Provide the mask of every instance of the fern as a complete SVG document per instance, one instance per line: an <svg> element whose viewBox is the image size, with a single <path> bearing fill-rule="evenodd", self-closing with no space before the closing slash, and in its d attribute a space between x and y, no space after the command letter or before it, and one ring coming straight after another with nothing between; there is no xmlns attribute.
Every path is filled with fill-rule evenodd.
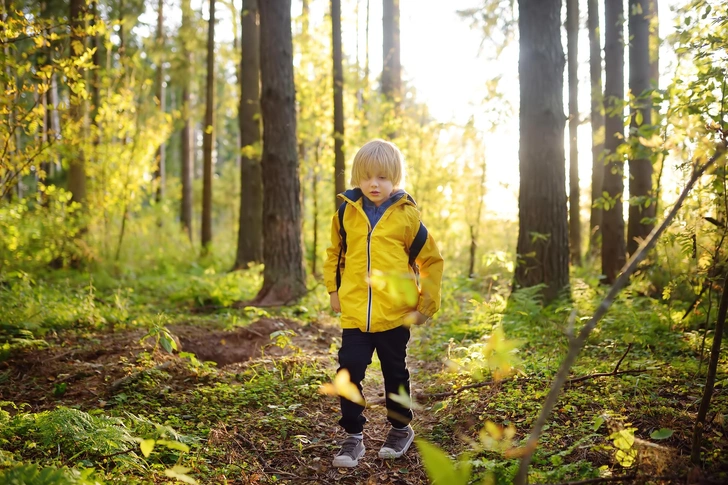
<svg viewBox="0 0 728 485"><path fill-rule="evenodd" d="M0 472L0 483L7 485L100 485L104 483L93 476L93 470L89 469L81 471L75 470L65 470L52 467L48 467L41 469L36 465L30 464L22 464L5 471Z"/></svg>
<svg viewBox="0 0 728 485"><path fill-rule="evenodd" d="M138 466L143 462L135 452L123 453L127 450L136 450L136 441L120 419L103 416L94 416L76 409L60 407L58 409L35 414L19 414L12 418L0 433L0 441L6 439L18 445L18 438L26 444L32 443L41 450L50 450L65 455L68 461L79 459L85 459L94 462L99 461L105 457L113 458L115 461Z"/></svg>

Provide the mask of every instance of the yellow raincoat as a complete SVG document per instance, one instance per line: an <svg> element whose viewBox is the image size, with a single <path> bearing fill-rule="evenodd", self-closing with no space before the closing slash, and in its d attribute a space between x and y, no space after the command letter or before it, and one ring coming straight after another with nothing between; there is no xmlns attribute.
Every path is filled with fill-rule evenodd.
<svg viewBox="0 0 728 485"><path fill-rule="evenodd" d="M387 208L373 230L362 205L362 198L353 201L355 192L351 190L337 196L349 205L344 212L344 226L346 233L347 251L341 254L341 285L338 291L341 308L341 324L343 328L357 328L366 332L379 332L389 330L407 323L409 314L416 310L427 316L433 316L440 308L440 290L444 261L430 233L416 260L419 267L419 286L413 269L409 264L408 250L420 226L420 215L412 198L407 194ZM332 245L328 248L324 269L325 285L329 293L337 291L336 273L342 243L337 212L332 221Z"/></svg>

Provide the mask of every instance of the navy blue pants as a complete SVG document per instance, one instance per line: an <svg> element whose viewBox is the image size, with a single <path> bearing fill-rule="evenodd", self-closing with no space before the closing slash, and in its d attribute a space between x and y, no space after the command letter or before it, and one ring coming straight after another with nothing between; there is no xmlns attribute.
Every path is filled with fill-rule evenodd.
<svg viewBox="0 0 728 485"><path fill-rule="evenodd" d="M396 428L406 427L413 418L412 410L406 408L389 398L389 394L399 394L401 386L410 395L409 372L406 365L406 351L411 331L405 325L383 332L367 333L357 329L343 329L341 349L339 351L339 370L348 369L352 383L356 384L361 392L366 369L372 362L373 353L376 349L379 358L384 379L388 421ZM363 412L365 407L341 397L341 407L342 417L338 423L350 434L361 433L366 422Z"/></svg>

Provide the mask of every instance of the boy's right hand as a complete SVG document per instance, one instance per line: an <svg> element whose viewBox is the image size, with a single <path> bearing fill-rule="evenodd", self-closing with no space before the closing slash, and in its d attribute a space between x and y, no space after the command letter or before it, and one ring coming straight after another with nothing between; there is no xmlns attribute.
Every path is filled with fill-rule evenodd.
<svg viewBox="0 0 728 485"><path fill-rule="evenodd" d="M336 313L340 313L341 311L340 300L339 302L338 292L334 292L330 293L330 303L332 310Z"/></svg>

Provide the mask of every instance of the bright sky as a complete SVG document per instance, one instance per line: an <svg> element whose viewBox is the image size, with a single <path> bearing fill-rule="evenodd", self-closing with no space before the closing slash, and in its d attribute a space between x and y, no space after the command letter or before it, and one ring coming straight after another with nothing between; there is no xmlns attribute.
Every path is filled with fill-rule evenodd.
<svg viewBox="0 0 728 485"><path fill-rule="evenodd" d="M473 115L477 126L485 127L485 82L497 76L502 76L501 89L513 109L511 115L492 133L484 135L488 167L486 207L489 213L504 217L517 217L518 165L518 51L517 40L503 52L497 62L489 61L479 51L483 33L470 28L469 22L458 15L456 11L478 7L484 0L400 0L401 58L404 78L416 88L419 100L427 104L432 115L440 121L464 123ZM362 64L365 56L365 20L367 0L342 0L342 29L344 54L353 60L356 56L357 36L357 5L359 26L359 56ZM590 103L589 90L588 45L585 2L581 2L581 33L579 59L579 107L584 116L588 116ZM582 191L581 207L587 208L590 202L591 156L591 133L589 124L582 124L578 130L580 184ZM370 66L373 79L382 71L382 0L370 0ZM221 24L215 33L218 41L232 41L232 27L228 8L221 4L218 9ZM680 0L662 1L660 11L660 32L663 39L672 28L672 13L669 7ZM329 8L329 0L310 0L312 23L322 22ZM660 61L663 75L670 72L671 53L663 47ZM154 10L151 6L141 21L154 25ZM301 0L293 0L292 15L297 16L301 11ZM168 11L174 16L178 9L177 0L168 1ZM567 83L565 79L564 113L567 113ZM565 141L566 162L568 178L568 141ZM203 1L193 0L193 8L199 9ZM235 6L239 12L242 0L234 0ZM562 44L566 50L565 36ZM628 77L628 65L624 75Z"/></svg>

